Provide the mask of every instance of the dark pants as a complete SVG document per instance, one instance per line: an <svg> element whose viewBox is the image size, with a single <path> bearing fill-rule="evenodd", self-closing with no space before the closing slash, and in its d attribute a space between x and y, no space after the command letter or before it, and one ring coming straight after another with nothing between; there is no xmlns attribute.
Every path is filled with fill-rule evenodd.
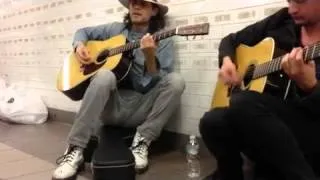
<svg viewBox="0 0 320 180"><path fill-rule="evenodd" d="M235 94L231 99L229 108L214 109L206 113L201 120L200 125L200 132L207 147L216 158L218 162L218 168L222 180L243 180L241 151L258 164L260 164L266 167L271 167L269 173L277 174L277 178L284 180L315 180L314 171L307 159L312 159L312 155L320 152L320 120L314 119L300 108L295 107L292 103L288 103L270 96L248 91Z"/></svg>

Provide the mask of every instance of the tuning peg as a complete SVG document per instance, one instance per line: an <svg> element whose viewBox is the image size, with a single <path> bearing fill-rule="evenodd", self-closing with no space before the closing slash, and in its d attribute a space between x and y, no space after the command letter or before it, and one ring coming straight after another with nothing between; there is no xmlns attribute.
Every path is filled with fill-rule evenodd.
<svg viewBox="0 0 320 180"><path fill-rule="evenodd" d="M193 40L197 39L196 38L196 34L194 37L193 35Z"/></svg>
<svg viewBox="0 0 320 180"><path fill-rule="evenodd" d="M188 41L189 40L189 36L186 36L186 40Z"/></svg>

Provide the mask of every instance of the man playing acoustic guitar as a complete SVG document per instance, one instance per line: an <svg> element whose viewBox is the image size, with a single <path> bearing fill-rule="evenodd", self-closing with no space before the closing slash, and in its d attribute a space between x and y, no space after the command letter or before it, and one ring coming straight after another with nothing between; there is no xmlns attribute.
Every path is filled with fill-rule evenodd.
<svg viewBox="0 0 320 180"><path fill-rule="evenodd" d="M53 179L58 180L75 178L78 170L84 163L83 151L95 129L99 125L100 121L107 125L117 125L127 127L137 127L137 131L132 144L131 149L134 156L137 171L141 171L146 169L148 165L148 147L152 141L158 137L166 123L179 104L181 95L185 87L185 83L183 79L179 74L173 73L174 55L172 39L167 39L155 42L151 34L164 28L165 24L165 15L168 11L168 7L154 0L120 0L121 4L128 8L129 12L124 19L124 23L113 23L92 27L82 28L76 32L73 45L77 55L83 62L90 61L91 57L85 45L88 40L104 40L119 34L124 34L129 41L140 40L140 49L134 50L132 53L134 64L127 77L126 83L117 88L116 78L113 72L106 70L99 70L91 80L90 84L82 100L82 103L68 138L68 147L64 155L58 159L58 165L53 174Z"/></svg>
<svg viewBox="0 0 320 180"><path fill-rule="evenodd" d="M222 39L219 49L219 59L220 65L219 78L226 85L235 87L239 85L243 78L238 72L239 66L235 65L241 63L241 59L236 59L236 49L241 43L252 47L267 37L273 37L276 47L287 52L280 60L279 66L284 70L271 75L279 79L288 77L292 80L284 96L275 96L275 89L261 93L248 90L233 92L228 107L215 107L202 117L199 128L203 139L210 152L217 158L218 170L206 179L225 180L244 180L242 168L243 160L240 155L240 151L256 163L257 168L263 166L264 175L273 180L314 180L316 175L316 165L320 160L316 155L320 153L320 85L318 81L320 77L316 70L320 70L316 64L319 64L320 44L314 46L303 53L302 47L308 47L320 41L320 0L288 0L288 7L282 9L270 16ZM266 86L277 86L277 82L267 82Z"/></svg>

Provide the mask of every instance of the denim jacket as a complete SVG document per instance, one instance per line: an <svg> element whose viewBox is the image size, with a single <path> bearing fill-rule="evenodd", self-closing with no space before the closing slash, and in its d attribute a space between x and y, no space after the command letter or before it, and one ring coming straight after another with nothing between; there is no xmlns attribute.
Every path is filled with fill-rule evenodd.
<svg viewBox="0 0 320 180"><path fill-rule="evenodd" d="M133 66L129 73L129 78L133 87L133 89L141 93L145 93L149 91L162 77L169 73L173 71L174 61L173 63L174 55L173 42L171 38L167 38L159 41L156 54L156 58L158 66L158 73L153 74L146 72L144 53L139 49L135 49L132 53L134 58L133 61ZM140 39L144 34L139 33L128 30L123 23L117 22L106 24L101 25L82 28L76 31L73 42L73 46L75 49L79 42L85 43L90 40L105 40L117 35L121 34L125 35L130 42Z"/></svg>

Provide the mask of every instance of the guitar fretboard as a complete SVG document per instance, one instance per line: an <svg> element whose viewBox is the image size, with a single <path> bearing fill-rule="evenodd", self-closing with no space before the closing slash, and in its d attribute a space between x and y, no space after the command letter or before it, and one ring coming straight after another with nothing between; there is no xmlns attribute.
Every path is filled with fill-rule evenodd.
<svg viewBox="0 0 320 180"><path fill-rule="evenodd" d="M257 79L267 75L281 70L281 61L284 56L280 56L268 62L257 65L254 69L252 79ZM318 43L316 44L311 46L303 49L303 53L304 61L306 62L320 57L320 43Z"/></svg>
<svg viewBox="0 0 320 180"><path fill-rule="evenodd" d="M121 46L114 48L110 50L109 51L108 55L111 56L122 53L126 51L127 51L141 47L140 46L140 41L134 41L136 42L131 42ZM153 35L152 35L154 40L157 41L173 36L176 34L176 28L168 30L167 30L163 32L156 33Z"/></svg>

